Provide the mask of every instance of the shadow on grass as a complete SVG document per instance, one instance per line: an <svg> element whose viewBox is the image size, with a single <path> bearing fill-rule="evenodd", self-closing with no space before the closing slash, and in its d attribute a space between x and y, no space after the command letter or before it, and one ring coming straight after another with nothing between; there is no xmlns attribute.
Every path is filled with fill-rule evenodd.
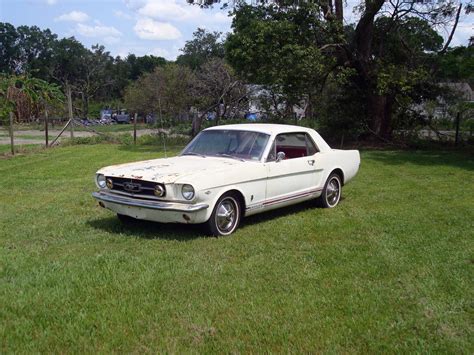
<svg viewBox="0 0 474 355"><path fill-rule="evenodd" d="M205 225L193 224L185 225L187 224L170 223L168 224L139 220L129 223L124 223L114 216L98 219L88 221L87 224L93 228L101 230L108 233L119 234L124 234L127 236L146 239L157 239L181 241L187 241L199 238L213 238L207 234ZM302 212L306 210L316 208L315 201L307 201L295 205L289 206L266 212L244 218L241 222L241 226L249 226L260 223L264 223L281 217L285 217Z"/></svg>
<svg viewBox="0 0 474 355"><path fill-rule="evenodd" d="M450 166L471 171L474 170L474 159L471 154L462 152L451 152L445 151L439 152L433 151L429 152L425 151L365 151L366 156L371 159L388 165L402 165L407 163L416 165L427 166Z"/></svg>
<svg viewBox="0 0 474 355"><path fill-rule="evenodd" d="M126 223L122 222L115 216L104 218L87 221L87 224L93 228L101 230L105 232L117 234L123 234L127 236L146 239L158 239L182 241L188 241L194 239L207 237L204 230L201 225L171 224L158 223L142 220Z"/></svg>

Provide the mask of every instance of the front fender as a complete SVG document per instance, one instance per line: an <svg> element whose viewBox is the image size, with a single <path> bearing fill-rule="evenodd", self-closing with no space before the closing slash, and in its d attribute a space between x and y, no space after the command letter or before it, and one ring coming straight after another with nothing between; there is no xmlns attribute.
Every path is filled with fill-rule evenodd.
<svg viewBox="0 0 474 355"><path fill-rule="evenodd" d="M230 191L236 191L240 193L244 197L245 205L249 202L246 200L246 196L242 188L235 185L226 185L228 186L223 186L215 188L206 189L199 192L200 202L205 203L209 205L209 207L206 212L206 221L210 218L213 211L220 197L226 193ZM242 215L245 215L245 206L241 206L243 210L242 211Z"/></svg>

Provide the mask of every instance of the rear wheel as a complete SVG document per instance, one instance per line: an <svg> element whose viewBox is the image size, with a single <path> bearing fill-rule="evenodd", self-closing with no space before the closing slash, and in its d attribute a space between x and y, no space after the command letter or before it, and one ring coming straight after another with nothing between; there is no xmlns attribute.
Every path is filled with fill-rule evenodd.
<svg viewBox="0 0 474 355"><path fill-rule="evenodd" d="M227 193L220 197L214 208L214 209L207 223L207 226L210 233L215 236L224 236L232 234L240 223L241 215L241 206L238 198L233 193Z"/></svg>
<svg viewBox="0 0 474 355"><path fill-rule="evenodd" d="M342 185L340 176L336 173L332 173L328 178L323 189L321 196L317 200L319 205L324 208L331 208L336 207L340 200L342 189Z"/></svg>

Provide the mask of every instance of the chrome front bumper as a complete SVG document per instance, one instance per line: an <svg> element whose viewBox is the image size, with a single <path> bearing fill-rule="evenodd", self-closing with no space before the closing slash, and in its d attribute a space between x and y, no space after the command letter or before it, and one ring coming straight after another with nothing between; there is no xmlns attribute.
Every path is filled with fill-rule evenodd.
<svg viewBox="0 0 474 355"><path fill-rule="evenodd" d="M149 209L154 210L172 211L179 212L195 212L203 210L208 208L210 206L207 204L191 204L177 203L156 201L144 200L135 199L116 195L111 193L99 191L92 193L93 197L100 201L122 205Z"/></svg>

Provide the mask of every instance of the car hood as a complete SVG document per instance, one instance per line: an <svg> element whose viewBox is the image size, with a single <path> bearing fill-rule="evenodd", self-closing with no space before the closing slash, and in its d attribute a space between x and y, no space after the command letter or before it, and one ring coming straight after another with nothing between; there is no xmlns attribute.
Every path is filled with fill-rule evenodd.
<svg viewBox="0 0 474 355"><path fill-rule="evenodd" d="M234 167L244 162L228 158L191 156L178 156L176 157L150 160L131 163L111 166L102 169L96 172L108 176L135 179L158 182L167 184L177 182L178 180L186 182L186 178L193 177L197 174L204 174L209 177L214 173Z"/></svg>

